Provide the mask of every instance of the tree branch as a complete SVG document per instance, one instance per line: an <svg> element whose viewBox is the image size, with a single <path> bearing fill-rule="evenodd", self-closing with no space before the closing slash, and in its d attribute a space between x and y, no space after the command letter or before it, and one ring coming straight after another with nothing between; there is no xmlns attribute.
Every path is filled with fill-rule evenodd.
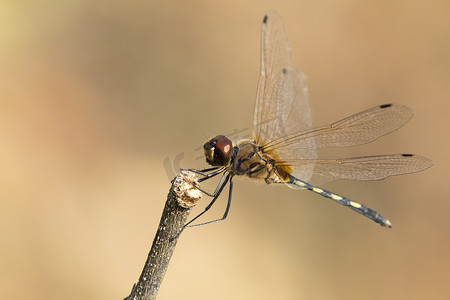
<svg viewBox="0 0 450 300"><path fill-rule="evenodd" d="M156 299L157 293L159 289L178 239L178 235L182 229L193 206L195 206L201 196L200 191L194 187L198 184L196 174L188 171L182 170L178 176L172 181L172 185L169 191L158 229L153 242L152 246L137 284L134 284L130 295L123 300L146 299Z"/></svg>

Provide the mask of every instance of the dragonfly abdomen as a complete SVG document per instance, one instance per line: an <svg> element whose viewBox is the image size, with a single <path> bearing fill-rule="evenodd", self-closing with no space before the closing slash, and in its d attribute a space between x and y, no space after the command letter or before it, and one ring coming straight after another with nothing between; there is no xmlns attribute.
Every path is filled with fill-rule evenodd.
<svg viewBox="0 0 450 300"><path fill-rule="evenodd" d="M334 200L340 204L348 207L370 219L382 226L386 227L391 228L392 226L391 222L382 215L376 211L358 202L356 202L347 198L318 187L298 179L291 175L286 181L280 181L276 183L283 183L293 185L300 188L309 190L314 192L324 197Z"/></svg>

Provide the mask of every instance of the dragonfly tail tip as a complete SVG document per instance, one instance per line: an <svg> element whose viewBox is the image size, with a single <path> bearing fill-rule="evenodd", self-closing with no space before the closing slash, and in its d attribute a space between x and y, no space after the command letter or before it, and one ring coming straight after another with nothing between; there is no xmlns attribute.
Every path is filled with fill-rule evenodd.
<svg viewBox="0 0 450 300"><path fill-rule="evenodd" d="M392 223L388 220L386 220L385 225L386 227L391 228L392 228Z"/></svg>

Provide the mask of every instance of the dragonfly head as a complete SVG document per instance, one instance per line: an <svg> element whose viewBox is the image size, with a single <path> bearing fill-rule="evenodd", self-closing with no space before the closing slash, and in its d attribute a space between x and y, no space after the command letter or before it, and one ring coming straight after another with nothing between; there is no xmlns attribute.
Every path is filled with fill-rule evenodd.
<svg viewBox="0 0 450 300"><path fill-rule="evenodd" d="M218 135L208 141L204 145L204 152L206 159L207 163L213 166L224 166L228 165L231 159L233 151L233 145L230 139L223 135Z"/></svg>

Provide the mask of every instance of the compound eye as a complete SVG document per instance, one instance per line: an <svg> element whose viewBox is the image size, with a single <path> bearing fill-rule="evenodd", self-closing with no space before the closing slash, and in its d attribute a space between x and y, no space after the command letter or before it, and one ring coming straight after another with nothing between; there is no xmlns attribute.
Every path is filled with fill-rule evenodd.
<svg viewBox="0 0 450 300"><path fill-rule="evenodd" d="M225 166L229 163L231 159L233 146L231 140L226 137L227 136L222 135L218 135L210 140L204 144L204 151L206 160L210 165L215 166Z"/></svg>

